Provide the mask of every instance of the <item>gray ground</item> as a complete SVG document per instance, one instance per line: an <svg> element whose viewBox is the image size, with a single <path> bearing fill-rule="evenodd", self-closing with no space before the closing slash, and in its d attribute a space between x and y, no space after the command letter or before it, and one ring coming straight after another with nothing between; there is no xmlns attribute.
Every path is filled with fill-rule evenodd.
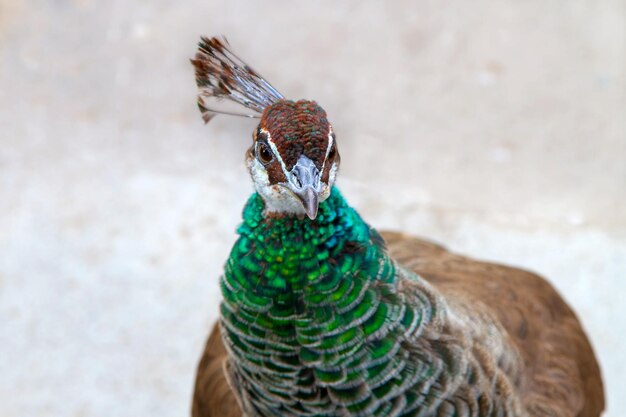
<svg viewBox="0 0 626 417"><path fill-rule="evenodd" d="M466 254L530 268L548 277L578 312L598 352L605 376L609 405L607 416L621 416L626 408L624 351L626 336L626 145L625 4L623 0L479 1L314 2L122 1L0 1L0 415L5 416L185 416L188 410L196 362L209 327L217 316L218 276L235 236L240 210L251 189L242 161L255 122L223 117L203 127L195 105L195 87L189 59L200 34L226 34L237 51L290 98L316 98L327 110L338 134L343 163L339 183L348 199L373 225L428 237Z"/></svg>

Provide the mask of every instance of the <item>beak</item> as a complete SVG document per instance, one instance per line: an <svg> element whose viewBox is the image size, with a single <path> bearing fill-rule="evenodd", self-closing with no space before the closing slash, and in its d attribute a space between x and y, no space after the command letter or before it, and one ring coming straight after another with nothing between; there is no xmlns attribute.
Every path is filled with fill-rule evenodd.
<svg viewBox="0 0 626 417"><path fill-rule="evenodd" d="M318 210L319 204L318 197L318 193L312 188L308 187L303 194L297 194L299 198L302 203L306 213L308 217L312 220L316 218Z"/></svg>
<svg viewBox="0 0 626 417"><path fill-rule="evenodd" d="M300 200L307 215L312 220L316 219L319 205L319 195L321 188L319 171L312 160L302 155L293 168L290 173L288 186Z"/></svg>

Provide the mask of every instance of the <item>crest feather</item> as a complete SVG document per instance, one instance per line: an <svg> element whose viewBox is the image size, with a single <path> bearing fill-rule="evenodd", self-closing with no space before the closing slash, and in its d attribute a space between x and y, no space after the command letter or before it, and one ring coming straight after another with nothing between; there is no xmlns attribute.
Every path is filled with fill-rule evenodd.
<svg viewBox="0 0 626 417"><path fill-rule="evenodd" d="M198 50L195 56L191 61L195 68L196 82L199 89L198 96L198 105L205 122L209 122L216 114L224 114L248 117L259 117L265 108L284 98L281 94L255 71L238 57L229 49L230 45L226 39L202 37L198 45ZM216 109L206 105L206 99L214 98L218 100L227 99L243 106L258 114L239 113Z"/></svg>

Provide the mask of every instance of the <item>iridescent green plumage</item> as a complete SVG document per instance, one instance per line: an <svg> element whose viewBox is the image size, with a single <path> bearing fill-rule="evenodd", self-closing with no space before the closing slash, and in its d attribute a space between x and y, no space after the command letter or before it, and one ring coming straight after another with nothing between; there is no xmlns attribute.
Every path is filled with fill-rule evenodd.
<svg viewBox="0 0 626 417"><path fill-rule="evenodd" d="M335 188L323 204L315 221L291 216L263 216L263 199L254 194L244 209L244 221L238 230L240 237L234 246L221 283L224 300L221 309L226 345L235 360L231 364L255 416L372 416L415 415L442 402L447 394L437 385L445 370L468 375L472 367L466 363L455 363L462 347L455 343L440 346L438 356L411 344L432 321L438 301L419 291L402 293L398 288L398 276L419 281L417 277L397 267L387 254L382 240L345 201ZM425 338L424 343L438 343Z"/></svg>

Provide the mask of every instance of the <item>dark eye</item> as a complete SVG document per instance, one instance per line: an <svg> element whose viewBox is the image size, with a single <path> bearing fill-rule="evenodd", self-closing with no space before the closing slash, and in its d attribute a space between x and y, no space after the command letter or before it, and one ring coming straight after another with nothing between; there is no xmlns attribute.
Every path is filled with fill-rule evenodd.
<svg viewBox="0 0 626 417"><path fill-rule="evenodd" d="M330 160L334 159L334 158L336 154L336 147L334 143L333 144L330 150L329 149L328 158Z"/></svg>
<svg viewBox="0 0 626 417"><path fill-rule="evenodd" d="M273 159L273 154L267 144L266 144L262 142L257 142L256 149L256 154L257 158L261 163L266 164L270 163Z"/></svg>

